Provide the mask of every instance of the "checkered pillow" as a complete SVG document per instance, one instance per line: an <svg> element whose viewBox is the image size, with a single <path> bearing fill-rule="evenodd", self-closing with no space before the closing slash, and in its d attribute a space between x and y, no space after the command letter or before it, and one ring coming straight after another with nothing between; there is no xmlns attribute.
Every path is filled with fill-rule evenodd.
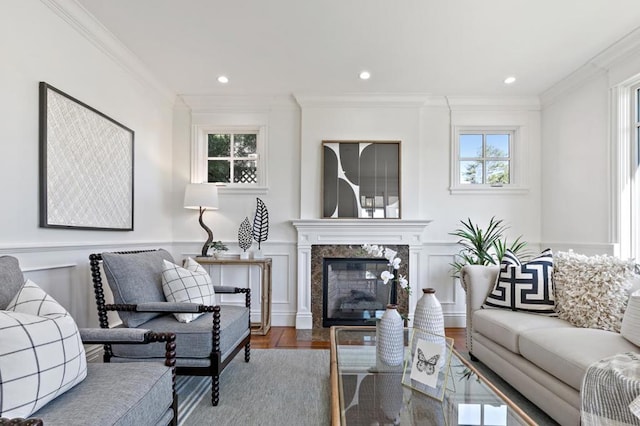
<svg viewBox="0 0 640 426"><path fill-rule="evenodd" d="M555 307L555 299L552 276L553 272L553 255L551 249L547 249L535 258L526 263L522 264L515 254L508 250L502 260L499 273L493 289L488 295L483 306L487 308L500 308L552 316L556 316Z"/></svg>
<svg viewBox="0 0 640 426"><path fill-rule="evenodd" d="M188 257L183 268L168 261L164 260L164 268L162 274L162 288L168 302L185 302L196 303L206 305L213 305L215 302L215 295L213 285L209 273L199 264L191 258ZM189 313L176 313L174 315L178 321L186 323L190 322L202 315L202 313L193 314Z"/></svg>
<svg viewBox="0 0 640 426"><path fill-rule="evenodd" d="M0 311L0 417L19 417L26 418L46 404L82 381L86 376L86 357L76 324L66 310L34 283L28 279L19 292L9 304L6 311Z"/></svg>

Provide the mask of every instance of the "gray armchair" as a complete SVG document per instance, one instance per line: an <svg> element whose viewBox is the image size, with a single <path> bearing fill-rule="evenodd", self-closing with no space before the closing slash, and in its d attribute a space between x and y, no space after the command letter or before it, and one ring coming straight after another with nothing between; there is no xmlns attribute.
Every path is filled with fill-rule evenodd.
<svg viewBox="0 0 640 426"><path fill-rule="evenodd" d="M102 363L96 362L87 363L86 377L80 382L44 405L31 415L29 419L16 419L0 418L0 425L63 425L67 426L95 424L104 425L176 425L178 416L175 388L175 335L171 333L156 333L146 329L96 329L78 329L82 344L116 344L130 346L158 346L158 350L162 355L159 362ZM13 298L23 287L25 281L16 258L9 256L0 256L0 311L11 312L9 305ZM51 356L50 351L43 351L38 354L46 361ZM12 369L10 357L6 357L2 367ZM0 396L2 393L2 378L0 378ZM163 346L154 342L165 342Z"/></svg>
<svg viewBox="0 0 640 426"><path fill-rule="evenodd" d="M105 329L110 327L107 312L112 311L118 312L124 327L135 329L141 327L176 333L176 372L180 375L211 376L212 405L216 406L219 401L219 375L243 347L245 363L250 361L250 289L215 285L215 294L245 293L245 306L225 305L208 306L200 304L167 302L162 289L163 260L175 263L167 251L161 249L126 252L103 253L90 255L90 263L100 326ZM163 354L155 348L139 348L108 343L105 347L105 359L123 361L157 359ZM172 313L205 313L198 318L187 323L177 321ZM102 280L103 270L114 298L115 304L106 304Z"/></svg>

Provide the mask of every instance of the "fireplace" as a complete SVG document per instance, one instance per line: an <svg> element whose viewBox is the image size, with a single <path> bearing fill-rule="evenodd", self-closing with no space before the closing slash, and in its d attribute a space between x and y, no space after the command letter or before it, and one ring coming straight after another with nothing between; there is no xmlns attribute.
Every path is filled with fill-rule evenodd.
<svg viewBox="0 0 640 426"><path fill-rule="evenodd" d="M357 262L361 260L372 260L378 264L381 271L387 268L388 262L385 258L373 258L359 245L325 244L327 245L313 245L311 249L311 310L313 317L311 329L319 329L333 325L344 324L355 325L355 322L347 321L326 325L324 321L323 309L325 305L325 292L323 284L325 277L325 259L345 259ZM400 267L399 273L411 279L409 273L410 266L408 261L409 245L394 245L390 244L385 246L395 250L403 261ZM405 292L399 290L397 301L399 312L408 313L408 298ZM381 280L379 282L386 294L386 299L383 299L383 309L387 307L389 286L383 284ZM341 275L356 275L355 270Z"/></svg>
<svg viewBox="0 0 640 426"><path fill-rule="evenodd" d="M381 317L389 300L390 286L384 284L379 275L389 267L386 259L374 258L323 258L323 298L322 321L323 328L335 325L371 325L373 319Z"/></svg>
<svg viewBox="0 0 640 426"><path fill-rule="evenodd" d="M297 251L297 298L296 329L322 329L322 306L323 302L322 281L323 257L341 257L348 258L357 257L366 258L371 257L361 247L364 243L388 246L396 250L404 265L400 273L407 276L412 290L411 296L407 297L404 291L398 292L398 302L403 312L407 312L411 321L413 313L411 309L417 301L420 271L424 271L426 257L422 256L424 231L431 220L422 220L346 219L302 219L291 222L298 232ZM402 249L397 251L394 246Z"/></svg>

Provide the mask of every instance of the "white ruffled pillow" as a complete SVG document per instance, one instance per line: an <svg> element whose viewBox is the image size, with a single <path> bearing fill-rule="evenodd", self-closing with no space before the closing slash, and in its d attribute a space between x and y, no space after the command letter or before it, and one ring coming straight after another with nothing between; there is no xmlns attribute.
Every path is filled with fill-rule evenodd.
<svg viewBox="0 0 640 426"><path fill-rule="evenodd" d="M628 297L628 290L631 285L632 266L631 262L607 255L586 256L569 252L557 252L555 258L554 282L556 293L556 307L559 317L578 327L600 329L619 332Z"/></svg>
<svg viewBox="0 0 640 426"><path fill-rule="evenodd" d="M76 324L66 310L32 281L27 280L19 292L9 304L6 311L0 311L0 417L28 417L46 404L82 381L86 376L86 358L84 348Z"/></svg>
<svg viewBox="0 0 640 426"><path fill-rule="evenodd" d="M190 257L185 260L184 268L164 260L164 268L162 274L162 285L163 291L168 302L179 302L196 303L206 305L213 305L215 302L215 294L210 275L204 268ZM204 313L176 313L174 315L178 321L186 323L190 322L202 315Z"/></svg>

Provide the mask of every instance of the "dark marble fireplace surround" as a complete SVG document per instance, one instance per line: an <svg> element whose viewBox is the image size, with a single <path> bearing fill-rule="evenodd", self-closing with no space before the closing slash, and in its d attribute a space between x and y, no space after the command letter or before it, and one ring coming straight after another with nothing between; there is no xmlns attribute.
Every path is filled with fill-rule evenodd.
<svg viewBox="0 0 640 426"><path fill-rule="evenodd" d="M371 258L371 255L364 250L361 245L312 245L311 250L311 300L312 326L313 330L322 329L323 289L323 258ZM402 263L398 272L403 275L411 282L408 275L409 245L396 245L390 244L384 246L390 248L398 253L397 256L402 259ZM398 290L398 299L399 311L404 314L408 314L408 297L404 291Z"/></svg>

